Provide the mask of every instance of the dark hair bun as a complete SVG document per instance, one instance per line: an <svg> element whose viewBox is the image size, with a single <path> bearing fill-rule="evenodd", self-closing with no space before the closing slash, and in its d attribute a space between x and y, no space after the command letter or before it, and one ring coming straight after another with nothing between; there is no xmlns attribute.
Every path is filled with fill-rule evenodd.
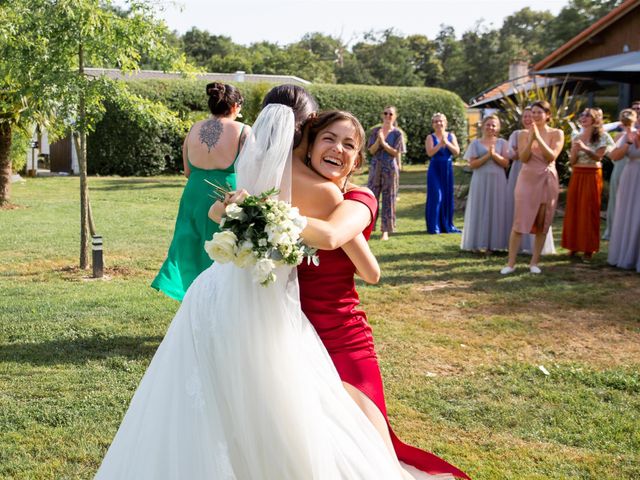
<svg viewBox="0 0 640 480"><path fill-rule="evenodd" d="M234 105L243 103L243 97L239 90L234 86L217 82L213 82L206 85L206 93L209 98L208 103L211 113L215 115L220 115L224 116L229 114Z"/></svg>

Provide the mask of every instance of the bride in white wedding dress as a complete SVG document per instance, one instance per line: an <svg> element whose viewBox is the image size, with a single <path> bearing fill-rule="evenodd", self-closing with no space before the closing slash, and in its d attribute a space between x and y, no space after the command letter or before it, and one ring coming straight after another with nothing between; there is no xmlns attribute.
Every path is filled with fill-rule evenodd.
<svg viewBox="0 0 640 480"><path fill-rule="evenodd" d="M228 264L215 263L193 282L140 384L118 431L96 475L95 479L204 480L316 480L390 480L403 478L396 459L391 456L374 427L346 392L327 352L300 308L295 268L279 267L275 283L265 287L254 282L250 271ZM260 114L238 160L238 187L256 195L275 186L280 188L280 199L289 200L291 149L294 127L294 117L290 107L269 104Z"/></svg>

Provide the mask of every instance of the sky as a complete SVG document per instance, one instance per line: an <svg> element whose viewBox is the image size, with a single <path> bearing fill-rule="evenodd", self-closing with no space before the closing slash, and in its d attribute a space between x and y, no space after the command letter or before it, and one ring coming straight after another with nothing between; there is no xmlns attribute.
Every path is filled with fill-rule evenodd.
<svg viewBox="0 0 640 480"><path fill-rule="evenodd" d="M539 0L535 2L523 0L439 0L396 0L271 0L259 1L231 0L223 2L216 0L155 0L160 4L164 4L165 11L160 14L171 30L176 30L182 34L194 26L213 34L229 36L235 43L247 45L264 40L284 45L298 41L305 33L319 32L339 38L348 45L355 43L367 31L393 28L402 35L422 34L432 39L439 33L441 24L452 25L458 36L475 25L478 20L484 19L485 23L499 29L504 18L526 6L536 10L548 10L556 15L569 0Z"/></svg>

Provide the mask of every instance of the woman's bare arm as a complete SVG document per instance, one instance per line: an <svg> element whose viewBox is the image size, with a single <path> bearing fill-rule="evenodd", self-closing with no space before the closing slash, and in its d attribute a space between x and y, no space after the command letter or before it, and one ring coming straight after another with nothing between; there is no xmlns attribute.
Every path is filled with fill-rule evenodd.
<svg viewBox="0 0 640 480"><path fill-rule="evenodd" d="M425 146L426 152L429 157L433 157L437 152L440 148L440 145L435 146L433 140L432 136L430 133L425 140Z"/></svg>
<svg viewBox="0 0 640 480"><path fill-rule="evenodd" d="M372 284L378 283L380 278L380 268L377 260L371 251L367 242L363 235L359 234L352 240L343 245L342 248L356 268L356 273L366 282Z"/></svg>
<svg viewBox="0 0 640 480"><path fill-rule="evenodd" d="M364 230L371 221L371 213L368 207L361 202L349 200L344 200L336 207L326 220L311 217L307 217L307 226L302 233L302 237L307 245L324 250L333 250L342 246L353 239Z"/></svg>

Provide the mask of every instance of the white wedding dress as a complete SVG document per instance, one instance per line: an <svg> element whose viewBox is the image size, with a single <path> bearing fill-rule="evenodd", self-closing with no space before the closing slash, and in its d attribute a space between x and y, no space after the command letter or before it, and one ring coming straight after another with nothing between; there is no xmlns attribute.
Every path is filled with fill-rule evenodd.
<svg viewBox="0 0 640 480"><path fill-rule="evenodd" d="M266 288L253 282L250 271L228 264L215 263L198 277L192 284L140 384L118 431L95 478L114 480L198 480L202 479L231 480L358 480L392 480L401 478L395 459L388 452L376 430L345 391L331 360L314 330L300 309L295 268L278 268L276 282ZM270 105L265 108L254 125L253 132L238 161L238 187L257 194L275 186L281 186L281 197L288 198L291 146L294 126L292 110L281 105Z"/></svg>

